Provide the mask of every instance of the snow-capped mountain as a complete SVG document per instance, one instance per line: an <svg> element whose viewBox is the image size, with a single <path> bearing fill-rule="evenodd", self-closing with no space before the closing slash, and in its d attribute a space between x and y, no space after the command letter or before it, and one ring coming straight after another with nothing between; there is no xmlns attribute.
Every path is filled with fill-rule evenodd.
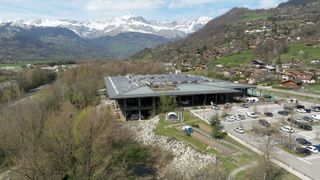
<svg viewBox="0 0 320 180"><path fill-rule="evenodd" d="M12 21L8 20L0 20L0 25L8 24L25 28L35 27L62 27L67 28L73 31L80 36L84 38L95 38L110 35L108 36L113 36L117 35L121 33L130 32L134 32L145 33L164 37L169 38L181 38L202 28L205 24L212 19L209 17L201 17L194 20L174 21L161 22L155 21L149 21L140 16L137 16L133 14L128 14L128 15L117 17L109 21L80 21L65 19L60 19L56 20L52 19L21 20L16 20Z"/></svg>

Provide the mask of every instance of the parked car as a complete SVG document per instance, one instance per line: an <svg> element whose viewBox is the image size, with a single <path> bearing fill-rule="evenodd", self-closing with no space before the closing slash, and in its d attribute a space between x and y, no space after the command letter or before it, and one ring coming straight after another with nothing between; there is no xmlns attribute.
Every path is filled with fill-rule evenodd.
<svg viewBox="0 0 320 180"><path fill-rule="evenodd" d="M312 118L308 117L309 116L304 116L302 119L309 122L313 122Z"/></svg>
<svg viewBox="0 0 320 180"><path fill-rule="evenodd" d="M303 105L297 105L296 108L299 109L305 109L305 106Z"/></svg>
<svg viewBox="0 0 320 180"><path fill-rule="evenodd" d="M307 124L302 124L298 126L300 128L308 131L312 131L313 130L312 126L311 126Z"/></svg>
<svg viewBox="0 0 320 180"><path fill-rule="evenodd" d="M285 116L288 116L289 115L289 111L278 111L278 114Z"/></svg>
<svg viewBox="0 0 320 180"><path fill-rule="evenodd" d="M267 121L263 119L260 119L258 122L260 125L268 128L271 127L271 124Z"/></svg>
<svg viewBox="0 0 320 180"><path fill-rule="evenodd" d="M306 110L304 109L296 109L297 112L302 113L306 113Z"/></svg>
<svg viewBox="0 0 320 180"><path fill-rule="evenodd" d="M257 114L254 112L249 112L249 111L246 113L248 117L255 118L257 118Z"/></svg>
<svg viewBox="0 0 320 180"><path fill-rule="evenodd" d="M296 148L296 152L307 156L312 154L312 153L309 149L303 148Z"/></svg>
<svg viewBox="0 0 320 180"><path fill-rule="evenodd" d="M238 127L234 129L234 131L239 133L240 134L244 134L245 133L243 128L239 127Z"/></svg>
<svg viewBox="0 0 320 180"><path fill-rule="evenodd" d="M313 106L312 105L311 110L316 112L320 112L320 106Z"/></svg>
<svg viewBox="0 0 320 180"><path fill-rule="evenodd" d="M297 138L296 141L298 143L301 145L306 146L310 146L313 144L307 140L303 138Z"/></svg>
<svg viewBox="0 0 320 180"><path fill-rule="evenodd" d="M236 120L238 121L246 119L245 118L245 116L241 114L237 114L239 115L236 115Z"/></svg>
<svg viewBox="0 0 320 180"><path fill-rule="evenodd" d="M286 132L291 133L289 132L294 133L295 131L295 130L289 126L285 125L287 126L282 126L280 129Z"/></svg>
<svg viewBox="0 0 320 180"><path fill-rule="evenodd" d="M319 152L316 147L312 146L307 146L306 148L311 151L311 152L315 154Z"/></svg>
<svg viewBox="0 0 320 180"><path fill-rule="evenodd" d="M271 112L265 112L264 115L268 117L273 117L273 113Z"/></svg>
<svg viewBox="0 0 320 180"><path fill-rule="evenodd" d="M306 113L311 113L311 109L305 109Z"/></svg>
<svg viewBox="0 0 320 180"><path fill-rule="evenodd" d="M320 115L312 115L311 118L313 121L320 121Z"/></svg>
<svg viewBox="0 0 320 180"><path fill-rule="evenodd" d="M226 121L233 122L236 120L236 116L227 116L226 119Z"/></svg>
<svg viewBox="0 0 320 180"><path fill-rule="evenodd" d="M320 151L320 144L316 145L314 145L315 149L316 147L319 153Z"/></svg>

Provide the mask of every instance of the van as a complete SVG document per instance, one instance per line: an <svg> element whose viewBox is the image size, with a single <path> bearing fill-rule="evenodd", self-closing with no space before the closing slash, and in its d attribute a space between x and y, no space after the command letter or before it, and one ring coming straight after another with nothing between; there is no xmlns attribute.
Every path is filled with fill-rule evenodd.
<svg viewBox="0 0 320 180"><path fill-rule="evenodd" d="M259 102L259 99L256 97L249 97L245 99L247 103L248 102L251 103Z"/></svg>

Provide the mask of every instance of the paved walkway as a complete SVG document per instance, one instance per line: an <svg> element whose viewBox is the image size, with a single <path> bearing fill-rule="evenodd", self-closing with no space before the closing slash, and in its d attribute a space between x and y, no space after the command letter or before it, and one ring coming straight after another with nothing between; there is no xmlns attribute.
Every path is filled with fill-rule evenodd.
<svg viewBox="0 0 320 180"><path fill-rule="evenodd" d="M259 162L255 161L251 163L241 167L237 168L230 173L228 177L228 180L234 180L236 175L237 174L242 171L247 170L245 169L249 169L257 165L258 163Z"/></svg>
<svg viewBox="0 0 320 180"><path fill-rule="evenodd" d="M290 90L285 90L272 88L268 87L259 86L256 88L263 90L269 90L267 91L282 93L296 95L301 96L305 96L307 97L320 99L320 95L318 94L307 93L294 91Z"/></svg>

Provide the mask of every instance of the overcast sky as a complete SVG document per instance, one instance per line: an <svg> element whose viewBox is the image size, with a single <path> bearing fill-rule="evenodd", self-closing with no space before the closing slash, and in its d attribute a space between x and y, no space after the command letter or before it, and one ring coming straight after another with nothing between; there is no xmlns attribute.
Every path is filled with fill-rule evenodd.
<svg viewBox="0 0 320 180"><path fill-rule="evenodd" d="M132 13L142 16L150 20L169 20L192 19L201 16L206 16L215 17L224 13L234 7L247 7L251 9L255 9L276 7L278 4L288 0L0 0L0 19L26 19L49 18L57 19L62 18L81 20L95 19L96 20L108 20L114 17Z"/></svg>

